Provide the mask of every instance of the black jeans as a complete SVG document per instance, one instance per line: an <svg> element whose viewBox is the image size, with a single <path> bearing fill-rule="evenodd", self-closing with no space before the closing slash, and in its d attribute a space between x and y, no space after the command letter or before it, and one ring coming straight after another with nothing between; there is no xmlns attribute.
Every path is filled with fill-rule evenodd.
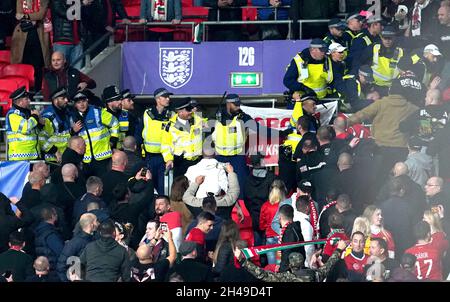
<svg viewBox="0 0 450 302"><path fill-rule="evenodd" d="M22 63L31 65L34 67L35 75L34 74L35 80L34 91L39 92L42 87L42 81L44 64L44 60L41 45L38 34L36 28L28 32L23 54Z"/></svg>

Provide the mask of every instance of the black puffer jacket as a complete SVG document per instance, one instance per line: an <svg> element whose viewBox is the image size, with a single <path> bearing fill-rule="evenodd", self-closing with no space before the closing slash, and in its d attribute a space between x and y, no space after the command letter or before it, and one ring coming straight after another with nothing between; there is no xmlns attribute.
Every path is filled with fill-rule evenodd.
<svg viewBox="0 0 450 302"><path fill-rule="evenodd" d="M53 26L54 42L74 42L74 22L77 21L68 20L67 13L71 6L64 1L56 0L58 1L51 1L52 23ZM80 38L82 37L81 30L81 22L77 22L78 24L77 31L78 29L78 37Z"/></svg>

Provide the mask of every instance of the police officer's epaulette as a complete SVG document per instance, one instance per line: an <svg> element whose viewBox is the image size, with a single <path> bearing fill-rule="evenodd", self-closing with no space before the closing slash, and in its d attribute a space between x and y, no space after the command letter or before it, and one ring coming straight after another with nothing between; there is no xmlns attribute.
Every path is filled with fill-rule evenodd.
<svg viewBox="0 0 450 302"><path fill-rule="evenodd" d="M20 115L21 111L17 109L16 109L12 112L15 114L16 114Z"/></svg>
<svg viewBox="0 0 450 302"><path fill-rule="evenodd" d="M172 122L170 121L165 125L164 130L164 131L169 132L170 127Z"/></svg>

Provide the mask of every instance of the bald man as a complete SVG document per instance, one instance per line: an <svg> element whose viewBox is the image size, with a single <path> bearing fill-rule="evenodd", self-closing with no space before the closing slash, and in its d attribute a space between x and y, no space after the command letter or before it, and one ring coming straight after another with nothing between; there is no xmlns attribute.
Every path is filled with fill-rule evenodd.
<svg viewBox="0 0 450 302"><path fill-rule="evenodd" d="M35 271L35 275L27 277L25 281L26 282L60 282L60 280L56 274L52 272L50 272L50 266L49 261L46 257L42 256L38 256L34 262L33 267Z"/></svg>
<svg viewBox="0 0 450 302"><path fill-rule="evenodd" d="M23 194L21 198L21 199L27 207L29 209L41 203L40 195L40 191L41 189L45 184L46 178L45 180L44 174L40 171L32 171L29 175L28 179L29 179L28 185L29 184L30 185L30 189L28 190L24 190Z"/></svg>
<svg viewBox="0 0 450 302"><path fill-rule="evenodd" d="M63 53L57 51L52 54L51 61L51 68L45 72L43 82L43 87L42 92L45 101L50 101L50 96L56 89L60 87L61 83L67 83L66 88L68 90L69 96L74 96L77 91L85 89L94 89L97 83L86 75L75 68L70 66L67 63Z"/></svg>
<svg viewBox="0 0 450 302"><path fill-rule="evenodd" d="M402 175L408 175L409 172L408 167L404 162L397 162L392 169L392 175L395 177Z"/></svg>
<svg viewBox="0 0 450 302"><path fill-rule="evenodd" d="M74 165L78 169L76 182L84 185L86 180L85 175L83 172L83 157L85 153L86 147L85 142L83 138L78 136L73 136L69 139L68 146L62 155L61 166L55 169L52 174L51 178L51 182L55 184L59 184L63 182L61 170L64 165L69 163Z"/></svg>
<svg viewBox="0 0 450 302"><path fill-rule="evenodd" d="M127 164L125 169L124 172L128 177L131 177L135 175L136 171L140 170L145 164L145 163L140 155L136 154L137 147L136 140L133 136L126 136L124 139L123 146L123 150L127 156L128 160L128 164Z"/></svg>
<svg viewBox="0 0 450 302"><path fill-rule="evenodd" d="M108 204L111 202L113 197L112 192L115 186L120 183L128 183L129 178L124 172L128 161L126 153L118 150L113 152L112 159L112 166L111 170L102 175L101 179L103 183L103 194L102 196L104 201Z"/></svg>
<svg viewBox="0 0 450 302"><path fill-rule="evenodd" d="M34 164L33 163L32 172L38 171L36 172L40 172L41 174L44 178L44 184L45 184L50 174L50 170L48 166L45 162L41 161L43 162L38 162ZM23 188L22 192L22 196L31 194L32 186L33 185L29 182L27 182Z"/></svg>

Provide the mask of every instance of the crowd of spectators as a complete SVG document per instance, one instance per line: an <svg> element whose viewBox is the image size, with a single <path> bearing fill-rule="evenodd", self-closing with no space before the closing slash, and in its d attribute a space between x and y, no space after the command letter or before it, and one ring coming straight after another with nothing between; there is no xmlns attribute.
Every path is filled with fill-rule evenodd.
<svg viewBox="0 0 450 302"><path fill-rule="evenodd" d="M329 125L321 125L314 106L321 98L315 89L297 81L302 72L293 59L284 80L301 112L294 111L289 134L281 133L281 138L297 133L298 141L276 173L264 165L260 156L253 156L251 172L241 179L243 171L233 163L222 164L213 150L206 148L182 170L176 157L169 160L162 145L159 150L164 156L163 167L178 169L169 194L164 194L165 173L151 171L155 156L145 149L145 114L134 108L132 95L113 86L105 87L101 100L88 92L97 84L72 65L81 49L114 28L116 12L126 24L129 20L120 1L83 1L82 22L64 20L60 1L17 1L16 19L20 21L12 36L13 62L28 63L46 73L36 73L35 89L42 86L44 98L52 102L53 113L44 114L29 110L30 125L46 132L52 114L62 120L55 132L64 133L67 146L61 147L56 140L47 150L45 138L42 142L42 152L56 157L33 165L20 200L0 194L0 279L17 282L77 281L134 282L176 281L195 282L230 281L397 281L446 280L450 272L447 235L450 231L450 142L449 106L441 101L441 93L449 86L450 70L447 35L450 23L450 3L446 1L388 1L382 10L383 20L354 14L347 18L347 32L339 19L329 21L329 44L320 25L311 25L307 32L314 37L309 48L302 51L312 65L327 59L334 67L335 89L349 93L343 77L346 72L357 78L367 99L349 99L354 115L338 115ZM327 19L339 11L339 1L291 2L269 1L269 6L291 5L289 9L276 11L280 18ZM364 37L385 50L379 57L391 55L391 49L402 49L403 56L396 61L401 72L388 81L363 81L375 77L373 48L357 35L363 27L363 19L368 21ZM173 105L179 117L172 122L182 128L167 126L166 132L182 131L183 126L202 128L203 120L191 101L182 99ZM140 19L180 21L177 1L150 1L142 11ZM241 251L247 247L301 242L323 238L324 245L313 244L259 254L248 260ZM155 93L154 115L165 115L171 93L159 88ZM224 27L216 29L214 36L220 40L242 40L241 32ZM27 92L21 88L12 95L15 111L27 111ZM210 17L217 16L214 10L246 3L220 0L216 3L199 3L211 7ZM52 11L54 53L50 51L47 7ZM227 95L227 109L240 104L238 95ZM262 19L274 19L273 12L266 9L257 14ZM346 5L357 11L365 8L355 1L346 1ZM231 20L239 18L240 10L225 10ZM285 27L266 29L279 31L280 37L285 38ZM362 124L365 120L372 123L370 135ZM66 109L69 98L74 101L73 109ZM94 116L102 122L91 126ZM348 58L348 68L340 66ZM422 61L418 67L414 55Z"/></svg>

